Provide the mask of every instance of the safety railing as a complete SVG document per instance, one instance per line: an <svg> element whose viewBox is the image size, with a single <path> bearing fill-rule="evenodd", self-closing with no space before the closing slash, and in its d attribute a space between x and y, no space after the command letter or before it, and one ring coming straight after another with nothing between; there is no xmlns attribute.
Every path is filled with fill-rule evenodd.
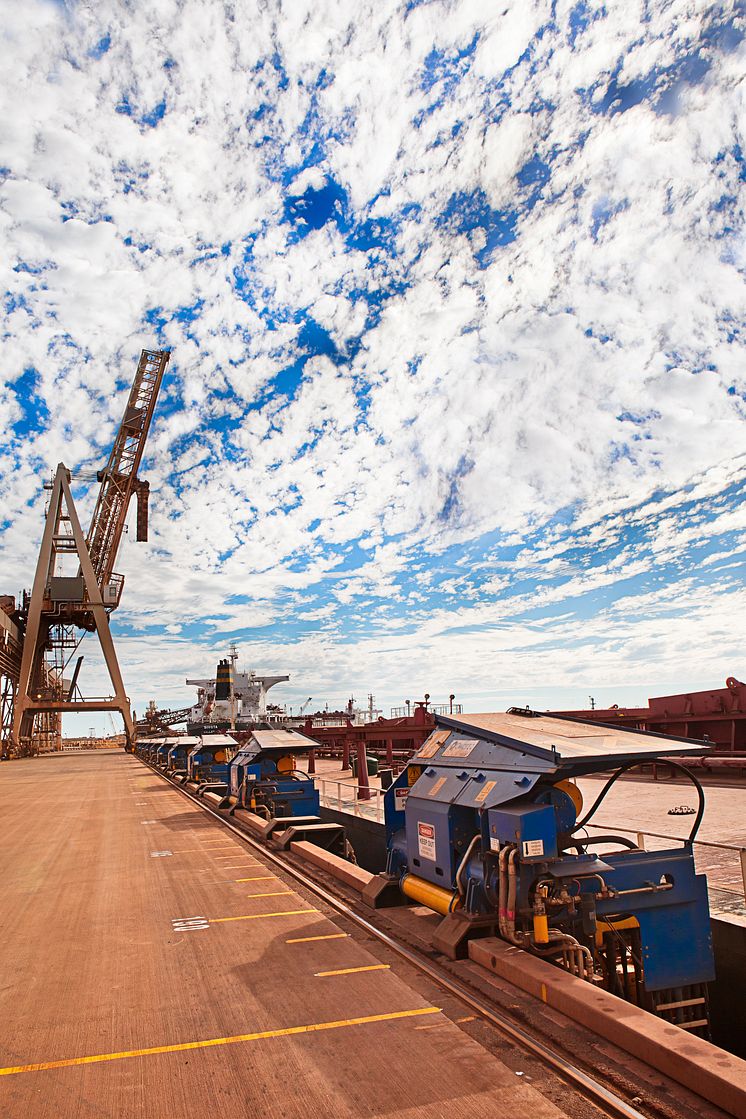
<svg viewBox="0 0 746 1119"><path fill-rule="evenodd" d="M746 905L746 847L695 839L692 844L696 863L699 854L701 864L707 864L706 854L708 850L713 850L729 852L733 857L733 863L740 866L741 884L735 888L715 881L710 869L705 865L700 866L703 872L710 874L711 879L710 884L711 888L727 891L741 896ZM586 827L600 830L605 833L635 836L637 846L643 850L652 850L647 841L651 839L680 843L686 843L685 837L649 831L620 827L610 823L587 824Z"/></svg>
<svg viewBox="0 0 746 1119"><path fill-rule="evenodd" d="M315 783L320 795L320 801L323 806L382 823L384 819L383 791L373 787L360 790L354 778L347 781L316 776Z"/></svg>

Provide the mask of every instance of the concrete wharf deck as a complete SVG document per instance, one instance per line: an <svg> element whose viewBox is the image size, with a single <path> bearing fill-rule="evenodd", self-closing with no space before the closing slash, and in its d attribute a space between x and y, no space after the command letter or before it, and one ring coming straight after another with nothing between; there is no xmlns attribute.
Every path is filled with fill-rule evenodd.
<svg viewBox="0 0 746 1119"><path fill-rule="evenodd" d="M4 896L0 950L0 1115L12 1119L202 1117L220 1112L274 1119L392 1115L462 1118L506 1114L516 1119L582 1118L600 1114L542 1066L504 1042L500 1053L492 1029L465 1013L463 1005L340 918L133 757L101 751L18 761L0 767Z"/></svg>

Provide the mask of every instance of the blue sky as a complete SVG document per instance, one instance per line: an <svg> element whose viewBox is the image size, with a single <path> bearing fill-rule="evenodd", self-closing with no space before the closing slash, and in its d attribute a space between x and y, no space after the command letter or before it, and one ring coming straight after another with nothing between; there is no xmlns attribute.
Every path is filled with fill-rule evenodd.
<svg viewBox="0 0 746 1119"><path fill-rule="evenodd" d="M437 699L454 692L473 710L518 703L561 706L633 702L743 676L746 382L743 361L746 11L742 3L507 2L492 13L482 2L226 4L213 0L88 6L34 1L3 6L4 47L15 63L3 76L0 136L0 267L3 289L2 587L11 593L29 584L42 524L42 482L60 459L78 474L77 489L86 516L94 496L84 478L104 462L141 347L162 345L174 350L143 469L152 484L150 544L126 540L118 563L128 582L115 623L126 682L135 706L187 702L186 675L205 675L234 639L247 666L293 676L276 699L336 704L372 690L383 709L428 691Z"/></svg>

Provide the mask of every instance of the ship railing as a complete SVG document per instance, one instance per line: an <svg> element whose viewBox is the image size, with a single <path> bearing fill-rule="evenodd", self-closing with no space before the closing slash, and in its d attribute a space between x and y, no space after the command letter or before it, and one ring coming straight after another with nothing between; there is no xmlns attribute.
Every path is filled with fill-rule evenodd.
<svg viewBox="0 0 746 1119"><path fill-rule="evenodd" d="M694 839L692 846L697 872L708 874L708 884L711 896L715 890L720 897L716 900L724 901L727 909L729 900L721 895L733 894L733 899L739 898L746 906L746 847L704 840ZM621 827L611 823L586 824L586 828L594 828L606 833L619 833L635 837L637 845L641 850L662 850L664 845L658 841L685 843L684 837L668 834ZM728 852L731 857L723 859L710 853L719 851ZM657 841L651 844L650 840Z"/></svg>
<svg viewBox="0 0 746 1119"><path fill-rule="evenodd" d="M458 703L445 703L443 704L428 704L427 710L429 714L436 715L459 715L463 713L463 705ZM390 718L401 718L413 715L417 705L411 703L407 706L394 707L390 708Z"/></svg>
<svg viewBox="0 0 746 1119"><path fill-rule="evenodd" d="M384 791L374 787L359 789L356 781L337 780L324 777L315 777L315 783L320 795L320 801L322 806L382 823L384 819L384 809L383 805Z"/></svg>

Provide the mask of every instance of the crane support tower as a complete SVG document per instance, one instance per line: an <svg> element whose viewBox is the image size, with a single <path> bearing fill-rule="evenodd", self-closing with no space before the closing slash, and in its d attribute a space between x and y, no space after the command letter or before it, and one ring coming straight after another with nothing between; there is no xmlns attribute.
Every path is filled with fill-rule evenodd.
<svg viewBox="0 0 746 1119"><path fill-rule="evenodd" d="M109 615L119 604L125 578L114 567L131 499L137 498L137 541L147 541L148 484L137 476L164 372L170 357L169 351L142 351L122 421L105 469L96 475L101 486L88 533L84 538L71 490L71 473L63 463L58 464L53 481L33 586L17 610L0 609L0 656L3 752L21 756L36 753L49 737L60 739L60 719L63 712L118 711L123 718L127 750L134 750L135 729L110 630ZM77 686L82 656L78 658L69 681L64 675L86 632L97 634L114 693L104 697L84 697ZM77 574L60 575L60 569L70 563L70 557L78 558Z"/></svg>

